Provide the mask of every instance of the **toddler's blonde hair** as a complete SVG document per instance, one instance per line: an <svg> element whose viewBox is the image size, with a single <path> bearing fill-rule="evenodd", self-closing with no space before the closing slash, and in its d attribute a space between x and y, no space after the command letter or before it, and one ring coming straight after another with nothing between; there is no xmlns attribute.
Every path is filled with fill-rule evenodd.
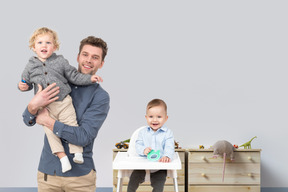
<svg viewBox="0 0 288 192"><path fill-rule="evenodd" d="M53 39L53 43L57 51L59 48L59 44L60 44L58 40L58 36L56 32L46 27L41 27L43 28L40 28L34 31L34 32L30 38L29 43L29 47L30 49L34 48L35 44L35 42L36 38L40 35L49 34L51 35Z"/></svg>

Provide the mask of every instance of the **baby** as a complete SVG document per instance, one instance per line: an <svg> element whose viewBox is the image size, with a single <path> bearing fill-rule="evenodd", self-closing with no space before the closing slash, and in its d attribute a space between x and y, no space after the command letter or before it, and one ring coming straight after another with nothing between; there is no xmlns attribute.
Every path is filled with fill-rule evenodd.
<svg viewBox="0 0 288 192"><path fill-rule="evenodd" d="M165 102L160 99L152 99L147 105L145 118L146 118L148 126L140 131L137 139L135 145L136 151L139 156L147 156L152 150L157 151L159 150L160 156L159 162L167 163L171 162L175 152L173 131L164 126L168 118L167 113L167 106ZM163 191L166 178L167 174L167 170L150 170L150 175L151 185L154 191ZM140 183L143 183L145 178L146 172L145 170L133 170L129 180L127 192L135 192L138 188Z"/></svg>

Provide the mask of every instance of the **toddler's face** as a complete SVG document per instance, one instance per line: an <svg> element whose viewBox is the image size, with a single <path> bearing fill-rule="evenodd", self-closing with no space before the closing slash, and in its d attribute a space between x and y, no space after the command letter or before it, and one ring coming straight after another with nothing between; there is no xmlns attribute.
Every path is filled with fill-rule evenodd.
<svg viewBox="0 0 288 192"><path fill-rule="evenodd" d="M39 35L36 37L34 46L33 50L37 55L39 59L43 62L47 60L46 59L50 57L56 49L55 45L54 44L53 37L49 34L45 34L43 35Z"/></svg>
<svg viewBox="0 0 288 192"><path fill-rule="evenodd" d="M163 106L156 106L147 110L146 115L145 117L149 126L155 131L156 131L163 126L166 121L167 121L168 117L165 110Z"/></svg>

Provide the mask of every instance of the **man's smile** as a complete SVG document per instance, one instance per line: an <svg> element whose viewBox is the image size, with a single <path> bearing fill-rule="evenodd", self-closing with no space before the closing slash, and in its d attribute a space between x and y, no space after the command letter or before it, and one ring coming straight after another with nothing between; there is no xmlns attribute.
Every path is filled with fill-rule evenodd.
<svg viewBox="0 0 288 192"><path fill-rule="evenodd" d="M85 65L81 65L86 69L91 69L93 67L83 64Z"/></svg>

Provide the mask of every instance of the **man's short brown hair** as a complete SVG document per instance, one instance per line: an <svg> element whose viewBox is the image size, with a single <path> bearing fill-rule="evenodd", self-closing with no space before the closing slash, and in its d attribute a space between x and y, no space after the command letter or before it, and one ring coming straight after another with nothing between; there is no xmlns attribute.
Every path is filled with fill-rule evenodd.
<svg viewBox="0 0 288 192"><path fill-rule="evenodd" d="M88 37L84 39L80 42L79 53L77 54L80 54L84 45L89 45L101 48L102 50L102 60L104 61L106 55L108 50L107 43L103 40L100 38L99 38L92 36L88 36Z"/></svg>

